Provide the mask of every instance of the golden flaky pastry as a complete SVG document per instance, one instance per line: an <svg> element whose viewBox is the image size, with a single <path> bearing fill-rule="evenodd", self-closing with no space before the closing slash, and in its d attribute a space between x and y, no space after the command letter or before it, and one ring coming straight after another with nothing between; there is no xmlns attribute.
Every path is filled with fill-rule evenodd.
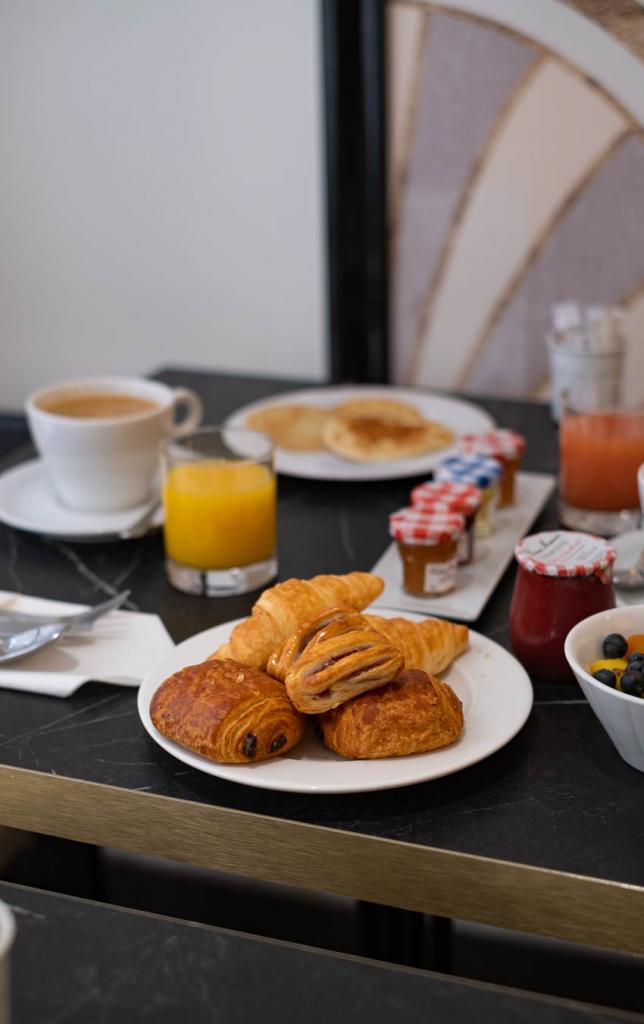
<svg viewBox="0 0 644 1024"><path fill-rule="evenodd" d="M276 757L291 749L303 737L304 719L293 707L283 686L263 672L239 664L231 660L220 660L189 666L175 673L163 682L153 696L150 706L151 719L156 729L171 740L211 760L224 763L245 763L261 761Z"/></svg>
<svg viewBox="0 0 644 1024"><path fill-rule="evenodd" d="M325 744L337 753L347 758L368 759L410 755L444 747L456 741L463 730L463 716L461 702L449 685L420 670L413 669L401 673L392 683L364 694L316 718Z"/></svg>
<svg viewBox="0 0 644 1024"><path fill-rule="evenodd" d="M409 403L384 397L372 397L349 400L333 406L330 411L335 415L365 417L376 418L386 422L393 422L411 425L424 423L424 418L421 412L413 405Z"/></svg>
<svg viewBox="0 0 644 1024"><path fill-rule="evenodd" d="M335 707L362 693L390 682L403 667L404 657L382 634L371 628L361 614L333 608L300 627L269 659L267 672L284 680L289 697L297 709L307 714L317 714Z"/></svg>
<svg viewBox="0 0 644 1024"><path fill-rule="evenodd" d="M429 617L417 623L400 617L388 618L365 613L365 620L404 654L405 660L404 669L419 668L430 674L438 674L444 671L458 655L468 649L469 633L467 626Z"/></svg>
<svg viewBox="0 0 644 1024"><path fill-rule="evenodd" d="M468 647L469 633L467 626L429 617L417 623L400 617L387 618L369 613L349 612L341 608L329 608L304 623L279 647L274 650L267 663L267 673L284 682L288 673L294 669L310 649L331 639L358 630L373 629L402 654L403 664L399 667L407 669L419 668L430 674L440 674Z"/></svg>
<svg viewBox="0 0 644 1024"><path fill-rule="evenodd" d="M375 462L394 461L436 451L453 443L454 433L440 423L425 420L419 423L401 423L373 416L352 416L333 414L328 419L323 429L322 436L324 445L337 456L356 462Z"/></svg>
<svg viewBox="0 0 644 1024"><path fill-rule="evenodd" d="M263 591L253 607L251 616L234 627L228 641L212 654L211 658L232 658L241 663L264 669L273 651L278 647L304 623L325 610L335 607L357 610L364 608L381 594L384 584L380 577L366 572L353 572L345 575L320 575L308 580L289 579Z"/></svg>
<svg viewBox="0 0 644 1024"><path fill-rule="evenodd" d="M314 451L323 448L322 431L328 415L326 410L306 405L292 404L285 404L267 407L248 414L245 419L245 425L249 428L261 431L269 435L276 445L285 449L299 451Z"/></svg>

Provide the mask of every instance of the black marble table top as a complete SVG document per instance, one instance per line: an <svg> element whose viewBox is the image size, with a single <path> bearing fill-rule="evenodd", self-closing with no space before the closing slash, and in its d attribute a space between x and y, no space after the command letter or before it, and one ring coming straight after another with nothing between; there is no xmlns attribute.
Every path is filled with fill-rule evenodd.
<svg viewBox="0 0 644 1024"><path fill-rule="evenodd" d="M11 963L13 1019L20 1024L85 1024L89 1021L168 1024L185 1019L197 1024L225 1021L229 1024L281 1024L284 1020L326 1024L333 1020L370 1024L431 1020L436 1024L483 1024L501 1021L529 1024L547 1019L552 1024L594 1024L643 1019L632 1014L475 983L458 981L429 972L389 966L375 961L315 951L310 948L246 936L235 932L107 906L0 882L0 898L11 907L18 927Z"/></svg>
<svg viewBox="0 0 644 1024"><path fill-rule="evenodd" d="M575 684L544 684L534 680L535 708L517 738L485 761L449 777L389 792L331 796L309 796L266 791L222 781L186 767L161 750L145 733L139 721L134 691L90 682L66 701L0 689L0 765L53 777L63 777L201 804L365 836L639 887L644 887L644 789L641 775L621 760ZM130 608L159 613L176 642L216 624L247 614L256 595L219 600L188 596L171 589L164 576L161 535L111 544L69 544L0 526L0 588L90 604L127 586L131 589ZM369 569L388 544L387 514L406 502L412 480L350 484L279 478L280 578ZM167 382L197 388L204 400L207 422L218 422L242 404L301 383L167 370L158 375ZM545 404L479 399L500 424L518 429L527 436L526 470L557 472L557 435ZM515 568L509 567L474 628L509 648L507 621ZM12 416L5 431L0 417L0 440L10 437L18 444L0 463L4 467L28 454ZM556 523L554 497L534 525L541 530ZM0 792L0 820L15 825L19 819L6 813ZM115 824L112 846L123 841ZM74 839L72 824L60 830Z"/></svg>

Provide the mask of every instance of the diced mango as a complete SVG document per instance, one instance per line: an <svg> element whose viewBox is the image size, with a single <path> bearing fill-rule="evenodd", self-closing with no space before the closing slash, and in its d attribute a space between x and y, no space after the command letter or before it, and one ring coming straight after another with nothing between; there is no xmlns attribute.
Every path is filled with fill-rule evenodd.
<svg viewBox="0 0 644 1024"><path fill-rule="evenodd" d="M644 634L636 634L627 638L628 647L627 648L627 657L635 652L644 653Z"/></svg>
<svg viewBox="0 0 644 1024"><path fill-rule="evenodd" d="M595 661L590 665L589 670L591 675L601 669L608 669L614 673L618 677L625 672L628 666L625 659L619 658L621 659L602 659Z"/></svg>

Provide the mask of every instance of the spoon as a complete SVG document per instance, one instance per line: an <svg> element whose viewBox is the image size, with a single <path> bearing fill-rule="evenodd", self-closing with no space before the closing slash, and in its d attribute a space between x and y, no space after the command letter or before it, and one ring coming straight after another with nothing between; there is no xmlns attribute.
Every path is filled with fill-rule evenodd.
<svg viewBox="0 0 644 1024"><path fill-rule="evenodd" d="M613 569L613 581L616 588L624 590L633 590L644 588L644 532L637 530L628 532L612 539L611 543L617 553Z"/></svg>
<svg viewBox="0 0 644 1024"><path fill-rule="evenodd" d="M616 588L627 590L632 590L644 588L644 552L643 550L636 562L614 573L613 581Z"/></svg>
<svg viewBox="0 0 644 1024"><path fill-rule="evenodd" d="M42 617L40 621L38 616L31 617L27 615L19 616L12 620L12 631L8 634L6 629L7 623L3 621L0 630L0 663L7 662L29 654L58 639L63 633L73 629L91 627L97 620L123 603L130 592L125 591L111 599L84 612L55 619Z"/></svg>

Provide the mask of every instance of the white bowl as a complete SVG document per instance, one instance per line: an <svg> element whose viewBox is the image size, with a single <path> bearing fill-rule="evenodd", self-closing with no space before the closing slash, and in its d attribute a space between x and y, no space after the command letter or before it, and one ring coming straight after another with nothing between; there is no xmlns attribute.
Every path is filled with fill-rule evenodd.
<svg viewBox="0 0 644 1024"><path fill-rule="evenodd" d="M611 739L621 757L632 767L644 772L644 699L625 694L593 679L585 667L602 657L602 640L610 633L619 633L627 637L634 634L644 634L644 604L614 608L588 617L572 628L565 640L565 655L592 709Z"/></svg>

